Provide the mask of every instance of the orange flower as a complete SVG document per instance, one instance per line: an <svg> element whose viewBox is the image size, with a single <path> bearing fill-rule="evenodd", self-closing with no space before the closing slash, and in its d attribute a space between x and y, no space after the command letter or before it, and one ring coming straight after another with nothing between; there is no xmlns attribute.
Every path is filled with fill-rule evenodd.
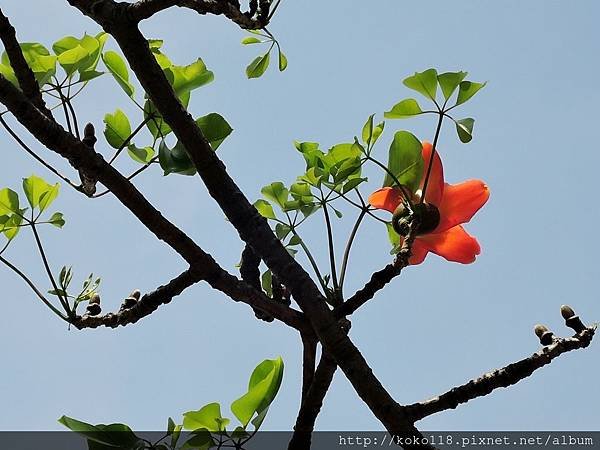
<svg viewBox="0 0 600 450"><path fill-rule="evenodd" d="M444 182L442 163L436 151L434 158L430 176L425 196L425 203L436 206L439 211L439 222L433 230L419 235L415 239L412 246L412 255L408 262L413 265L420 264L425 258L428 252L432 252L448 260L466 264L474 262L480 251L480 247L476 239L467 233L461 225L469 221L474 215L487 201L489 197L489 191L487 185L479 180L470 180L453 185ZM374 208L386 210L393 213L402 204L403 196L402 191L396 187L385 187L374 192L369 198L369 202ZM424 141L422 153L425 163L425 174L431 155L433 145ZM413 201L420 201L425 175L422 177L421 188L416 193Z"/></svg>

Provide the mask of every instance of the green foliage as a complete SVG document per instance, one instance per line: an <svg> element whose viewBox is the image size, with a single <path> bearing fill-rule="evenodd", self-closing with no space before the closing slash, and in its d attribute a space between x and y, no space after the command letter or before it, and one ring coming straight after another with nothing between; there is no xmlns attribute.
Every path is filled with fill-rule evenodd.
<svg viewBox="0 0 600 450"><path fill-rule="evenodd" d="M412 133L405 131L398 131L395 134L389 150L388 169L391 173L386 173L383 186L394 186L398 182L402 185L408 187L411 192L415 192L419 186L423 172L424 163L422 155L422 143Z"/></svg>
<svg viewBox="0 0 600 450"><path fill-rule="evenodd" d="M63 214L58 212L53 213L47 221L40 222L39 219L43 212L45 212L58 196L60 187L58 183L51 185L41 178L35 175L31 175L30 177L23 179L22 186L27 202L31 208L31 218L26 218L25 215L29 208L21 208L22 203L17 192L9 188L4 188L0 190L0 232L10 241L16 237L23 226L39 224L50 224L61 229L65 222Z"/></svg>
<svg viewBox="0 0 600 450"><path fill-rule="evenodd" d="M391 110L384 113L384 117L392 119L399 119L408 118L417 115L422 114L422 110L418 103L415 99L409 98L402 101L393 106Z"/></svg>
<svg viewBox="0 0 600 450"><path fill-rule="evenodd" d="M469 73L460 71L461 72L450 72L439 74L437 78L445 99L446 101L450 98L457 88L467 75Z"/></svg>
<svg viewBox="0 0 600 450"><path fill-rule="evenodd" d="M461 142L466 143L470 142L472 139L472 135L474 123L474 118L466 118L464 119L458 120L455 122L456 128L457 133Z"/></svg>
<svg viewBox="0 0 600 450"><path fill-rule="evenodd" d="M135 90L134 86L129 82L129 69L124 59L117 53L113 51L108 51L102 54L102 58L105 65L119 85L129 97L133 97Z"/></svg>
<svg viewBox="0 0 600 450"><path fill-rule="evenodd" d="M114 114L106 114L104 118L105 128L104 135L109 145L115 149L121 149L129 139L132 131L129 119L125 113L121 109L117 109Z"/></svg>
<svg viewBox="0 0 600 450"><path fill-rule="evenodd" d="M457 98L456 105L460 105L466 102L470 99L480 90L488 83L479 83L468 81L462 81L459 86L459 90Z"/></svg>
<svg viewBox="0 0 600 450"><path fill-rule="evenodd" d="M418 92L431 100L435 100L438 85L437 72L435 69L429 69L422 72L417 72L413 75L404 79L403 84L409 88Z"/></svg>
<svg viewBox="0 0 600 450"><path fill-rule="evenodd" d="M139 437L126 424L94 425L65 416L58 420L62 425L86 439L90 450L107 450L117 448L124 450L158 449L163 450L188 449L203 450L216 447L228 447L239 448L254 435L246 431L251 421L255 432L259 429L263 422L270 406L278 393L283 377L284 364L281 358L263 360L254 370L250 378L247 392L231 404L231 410L241 423L232 431L226 431L231 419L222 417L220 404L215 402L207 404L198 410L183 413L183 423L178 425L172 418L168 418L166 435L153 444ZM183 428L192 432L184 443L177 447ZM61 276L68 280L70 273L66 270Z"/></svg>
<svg viewBox="0 0 600 450"><path fill-rule="evenodd" d="M271 58L271 51L276 47L277 54L278 68L280 72L286 70L288 63L287 57L285 55L282 51L279 43L272 34L265 30L266 35L256 31L249 31L255 35L244 37L241 42L243 45L264 44L270 44L267 52L254 58L250 64L246 68L246 75L249 79L261 77L269 67Z"/></svg>
<svg viewBox="0 0 600 450"><path fill-rule="evenodd" d="M181 142L177 141L176 145L170 149L163 139L159 146L159 162L163 170L165 175L172 173L183 175L193 175L197 173L194 165ZM216 113L211 113L196 120L196 123L212 148L215 152L227 136L232 132L232 128L223 117Z"/></svg>

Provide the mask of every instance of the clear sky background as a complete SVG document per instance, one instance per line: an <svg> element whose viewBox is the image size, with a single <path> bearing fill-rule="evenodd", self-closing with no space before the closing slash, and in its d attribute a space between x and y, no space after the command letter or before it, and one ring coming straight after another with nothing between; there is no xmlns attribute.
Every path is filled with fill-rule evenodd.
<svg viewBox="0 0 600 450"><path fill-rule="evenodd" d="M475 264L463 267L430 255L423 265L409 268L354 317L351 336L391 394L403 404L425 399L540 349L532 330L535 323L544 322L559 335L569 335L559 313L560 304L570 303L586 322L600 319L598 249L598 130L600 5L596 0L563 1L545 0L486 2L473 0L410 2L400 1L284 0L271 27L289 58L289 69L281 75L273 68L260 80L246 80L243 68L260 49L239 44L245 34L224 18L203 16L178 8L142 24L148 37L165 39L165 50L177 64L189 63L201 56L216 76L215 82L194 92L191 109L195 116L217 111L226 117L235 130L218 152L248 197L256 199L262 186L278 179L290 184L305 166L292 144L293 139L319 141L324 148L353 139L370 113L381 113L412 93L400 81L415 71L435 67L442 71L468 70L473 81L489 80L489 85L462 109L464 115L476 118L475 137L470 145L459 144L452 127L446 125L440 143L448 182L480 177L491 187L491 200L466 228L478 238L484 251ZM123 421L139 429L161 429L171 417L213 401L222 402L225 415L230 402L244 393L251 370L262 359L282 355L286 364L284 383L264 428L287 431L294 422L300 397L301 351L299 336L281 324L258 322L250 310L201 283L138 324L116 329L70 330L46 309L8 269L1 269L0 340L0 430L61 429L55 419L65 414L91 422ZM77 283L91 271L102 276L103 309L113 311L133 288L150 291L187 267L169 247L155 240L119 202L108 196L93 202L65 188L54 206L66 214L66 228L43 230L53 266L73 264ZM590 349L570 353L516 385L418 423L423 429L470 430L598 429L600 346L595 342ZM163 176L158 168L135 180L150 200L233 273L243 245L197 177ZM62 36L99 32L97 26L61 0L1 3L17 29L20 40L50 44ZM317 425L321 430L382 428L341 373L337 374ZM347 292L360 288L372 272L390 261L385 230L379 223L369 223L358 236ZM111 77L98 79L76 103L79 118L102 128L102 116L120 107L133 114L135 110ZM21 178L34 173L56 181L2 133L1 187L20 188ZM30 239L22 236L8 255L45 288L47 283ZM378 149L383 160L394 131L407 128L425 139L433 139L433 117L388 122ZM304 235L325 266L323 219L316 214ZM355 213L348 211L336 235L345 238ZM372 190L381 185L380 173L371 172ZM124 156L121 167L126 173L136 166ZM107 145L96 146L108 156Z"/></svg>

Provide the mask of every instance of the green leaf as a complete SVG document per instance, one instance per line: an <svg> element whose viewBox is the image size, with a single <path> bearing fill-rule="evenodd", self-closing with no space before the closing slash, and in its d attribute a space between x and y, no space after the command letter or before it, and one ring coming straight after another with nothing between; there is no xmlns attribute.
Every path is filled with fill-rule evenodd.
<svg viewBox="0 0 600 450"><path fill-rule="evenodd" d="M199 58L193 63L186 66L180 66L172 65L165 70L167 77L171 83L176 93L180 97L189 92L213 81L214 80L214 76L213 72L209 71L203 61Z"/></svg>
<svg viewBox="0 0 600 450"><path fill-rule="evenodd" d="M243 45L247 45L259 43L260 43L264 42L258 38L254 36L248 36L244 38L243 38L241 42Z"/></svg>
<svg viewBox="0 0 600 450"><path fill-rule="evenodd" d="M394 247L398 246L401 242L401 237L394 229L391 222L387 222L386 225L387 230L388 238L392 247Z"/></svg>
<svg viewBox="0 0 600 450"><path fill-rule="evenodd" d="M105 128L104 135L109 145L116 149L120 149L130 137L132 132L130 122L126 114L122 110L118 109L112 114L106 114L104 118Z"/></svg>
<svg viewBox="0 0 600 450"><path fill-rule="evenodd" d="M115 447L123 449L134 449L141 441L128 426L123 424L97 425L93 425L65 416L63 416L57 421L72 431L85 437L90 441L110 447ZM93 447L97 449L102 447Z"/></svg>
<svg viewBox="0 0 600 450"><path fill-rule="evenodd" d="M265 360L256 367L251 375L248 388L248 392L231 404L231 410L245 428L253 417L255 413L261 414L268 408L274 399L280 387L282 381L284 365L281 357L273 360Z"/></svg>
<svg viewBox="0 0 600 450"><path fill-rule="evenodd" d="M484 87L488 83L479 83L467 81L462 81L459 85L459 90L457 98L456 105L462 104L466 102L475 95L478 91Z"/></svg>
<svg viewBox="0 0 600 450"><path fill-rule="evenodd" d="M440 74L437 76L438 82L442 90L445 100L448 100L452 95L460 84L469 73L461 71L459 72L449 72Z"/></svg>
<svg viewBox="0 0 600 450"><path fill-rule="evenodd" d="M371 145L374 145L381 135L383 133L385 125L385 122L379 122L381 123L377 124L373 130L372 139Z"/></svg>
<svg viewBox="0 0 600 450"><path fill-rule="evenodd" d="M373 134L373 126L374 128L373 119L375 114L371 114L365 123L362 129L362 140L365 144L369 145L371 142Z"/></svg>
<svg viewBox="0 0 600 450"><path fill-rule="evenodd" d="M413 193L418 189L421 179L423 171L424 163L422 155L422 144L414 135L406 131L397 131L390 146L388 168L395 176L401 184L407 186ZM386 174L383 186L394 186L395 182L388 172Z"/></svg>
<svg viewBox="0 0 600 450"><path fill-rule="evenodd" d="M87 82L102 75L106 72L101 72L93 70L89 70L80 73L79 82Z"/></svg>
<svg viewBox="0 0 600 450"><path fill-rule="evenodd" d="M466 119L457 120L455 124L457 133L459 138L461 142L466 143L470 142L472 139L472 135L474 123L474 118L464 118Z"/></svg>
<svg viewBox="0 0 600 450"><path fill-rule="evenodd" d="M41 213L55 200L58 195L59 189L59 184L51 185L41 178L32 174L30 177L23 179L23 189L30 206L33 208L39 207Z"/></svg>
<svg viewBox="0 0 600 450"><path fill-rule="evenodd" d="M159 145L159 162L163 170L165 175L172 173L191 176L196 174L196 169L186 152L182 144L178 141L173 149L169 148L163 140Z"/></svg>
<svg viewBox="0 0 600 450"><path fill-rule="evenodd" d="M283 72L282 71L286 70L287 66L288 66L288 62L287 58L283 52L280 49L278 54L279 56L278 61L279 71Z"/></svg>
<svg viewBox="0 0 600 450"><path fill-rule="evenodd" d="M155 151L152 147L148 146L141 148L137 147L131 143L127 148L129 156L135 161L142 164L148 164L153 159L155 155Z"/></svg>
<svg viewBox="0 0 600 450"><path fill-rule="evenodd" d="M195 432L192 435L183 445L181 448L183 450L191 449L196 450L207 450L216 447L214 440L210 431L204 429L200 429Z"/></svg>
<svg viewBox="0 0 600 450"><path fill-rule="evenodd" d="M431 100L435 100L436 96L438 80L437 79L437 71L432 68L419 73L418 71L412 76L408 77L402 82L405 86L418 92Z"/></svg>
<svg viewBox="0 0 600 450"><path fill-rule="evenodd" d="M260 215L268 219L276 219L276 216L273 209L271 204L267 201L262 199L258 199L254 204L255 209L256 208Z"/></svg>
<svg viewBox="0 0 600 450"><path fill-rule="evenodd" d="M167 429L167 435L171 435L174 432L176 425L172 418L170 417L168 418Z"/></svg>
<svg viewBox="0 0 600 450"><path fill-rule="evenodd" d="M262 187L261 192L264 197L274 202L283 208L288 199L289 192L282 182L274 182L269 185Z"/></svg>
<svg viewBox="0 0 600 450"><path fill-rule="evenodd" d="M230 135L233 130L226 120L220 115L216 113L211 113L196 120L196 123L211 146L214 151L216 151L223 141Z"/></svg>
<svg viewBox="0 0 600 450"><path fill-rule="evenodd" d="M246 68L246 74L249 79L254 78L258 78L264 74L269 65L270 59L270 53L266 53L265 55L259 56L252 61Z"/></svg>
<svg viewBox="0 0 600 450"><path fill-rule="evenodd" d="M19 88L19 84L15 74L13 70L9 65L1 64L0 65L0 75L4 76L7 80L11 82L15 87Z"/></svg>
<svg viewBox="0 0 600 450"><path fill-rule="evenodd" d="M58 61L61 66L65 71L69 78L76 70L83 69L86 64L87 64L90 57L90 53L81 45L77 45L77 46L71 49L65 51L61 53L58 57Z"/></svg>
<svg viewBox="0 0 600 450"><path fill-rule="evenodd" d="M125 91L128 96L133 97L135 90L133 85L129 81L129 71L124 59L120 55L113 51L107 51L102 56L104 63L122 89Z"/></svg>
<svg viewBox="0 0 600 450"><path fill-rule="evenodd" d="M384 117L391 119L401 119L410 117L421 114L423 112L417 101L415 99L409 98L402 101L393 106L391 110L384 113Z"/></svg>
<svg viewBox="0 0 600 450"><path fill-rule="evenodd" d="M0 190L0 215L3 215L7 213L13 213L20 214L19 203L19 198L18 194L14 191L8 188L3 188L5 189Z"/></svg>
<svg viewBox="0 0 600 450"><path fill-rule="evenodd" d="M340 219L343 217L343 213L340 211L332 207L333 210L336 216Z"/></svg>
<svg viewBox="0 0 600 450"><path fill-rule="evenodd" d="M206 405L197 411L189 411L183 414L184 419L183 422L183 428L189 430L205 429L209 431L223 431L230 420L222 417L219 403L211 403Z"/></svg>
<svg viewBox="0 0 600 450"><path fill-rule="evenodd" d="M291 227L287 225L281 223L277 223L275 229L275 233L278 238L278 239L283 240L286 238L291 231Z"/></svg>
<svg viewBox="0 0 600 450"><path fill-rule="evenodd" d="M264 291L268 297L272 297L272 274L270 270L266 270L261 276L261 286Z"/></svg>
<svg viewBox="0 0 600 450"><path fill-rule="evenodd" d="M21 43L20 46L25 59L27 63L32 70L39 85L42 86L46 84L56 72L56 56L50 54L48 50L42 45L38 43ZM1 60L3 65L10 66L10 62L6 52L3 52Z"/></svg>
<svg viewBox="0 0 600 450"><path fill-rule="evenodd" d="M19 214L12 214L4 224L3 223L2 231L5 236L9 241L15 238L19 232L23 221L23 216L24 210L20 210Z"/></svg>
<svg viewBox="0 0 600 450"><path fill-rule="evenodd" d="M343 185L342 192L342 193L346 194L348 192L354 189L359 185L364 182L367 181L367 178L353 178L349 180Z"/></svg>

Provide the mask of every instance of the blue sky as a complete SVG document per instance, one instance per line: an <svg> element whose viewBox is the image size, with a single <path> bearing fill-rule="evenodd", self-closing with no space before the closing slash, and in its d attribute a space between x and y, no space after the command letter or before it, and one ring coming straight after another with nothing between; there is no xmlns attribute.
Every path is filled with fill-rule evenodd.
<svg viewBox="0 0 600 450"><path fill-rule="evenodd" d="M423 265L409 268L353 318L352 337L390 393L403 404L441 393L486 371L525 357L540 348L532 331L534 323L544 322L559 335L568 335L558 309L567 302L589 323L600 318L598 303L597 172L600 161L597 142L599 4L593 0L480 2L473 0L410 2L386 0L370 2L284 0L270 29L277 35L290 63L283 75L272 69L260 80L246 80L243 69L259 49L239 45L244 33L223 18L199 16L180 8L163 14L142 25L148 37L165 39L165 51L180 65L202 57L217 79L194 94L191 107L194 116L219 111L236 130L218 151L249 199L257 199L261 186L276 180L291 183L305 166L292 145L293 139L319 141L324 148L357 136L368 114L381 114L399 100L413 95L400 81L417 70L435 67L442 71L467 70L472 80L490 82L463 110L465 115L476 118L475 137L469 145L459 144L450 125L444 128L439 146L449 183L480 177L491 187L491 200L466 228L477 237L484 251L475 264L462 267L431 255ZM256 321L251 310L200 284L137 324L116 330L70 330L38 303L20 280L3 268L0 278L4 293L0 316L3 368L0 377L0 430L59 429L56 419L64 413L91 422L124 421L139 429L160 429L172 417L216 400L227 406L244 392L251 369L262 359L282 355L287 365L283 386L264 428L285 431L293 424L299 401L301 355L298 335L282 325ZM102 295L105 309L116 309L131 289L151 290L186 268L180 257L153 237L112 197L91 201L64 187L56 206L68 218L64 231L43 231L53 265L73 264L78 282L91 271L103 277ZM419 422L423 429L574 429L597 429L599 349L595 343L591 348L566 355L517 385ZM197 177L163 176L158 169L137 179L138 187L169 217L232 272L243 246ZM52 0L25 7L19 2L7 2L3 9L17 27L20 40L50 44L62 36L98 32L97 26L62 1ZM338 372L317 425L322 430L382 428ZM373 222L361 230L354 254L347 291L355 290L390 260L384 228ZM75 104L81 121L91 121L101 130L102 116L119 108L136 113L112 79L103 76ZM1 187L17 187L31 172L54 180L2 133ZM431 139L435 125L430 117L388 122L378 150L383 159L394 131L407 128L424 139ZM23 236L8 255L45 287L42 268L29 238ZM316 215L304 233L325 265L323 221ZM335 234L342 238L348 234L354 212L349 210ZM381 184L380 175L372 171L370 183L374 190ZM136 166L124 158L121 167L127 172Z"/></svg>

